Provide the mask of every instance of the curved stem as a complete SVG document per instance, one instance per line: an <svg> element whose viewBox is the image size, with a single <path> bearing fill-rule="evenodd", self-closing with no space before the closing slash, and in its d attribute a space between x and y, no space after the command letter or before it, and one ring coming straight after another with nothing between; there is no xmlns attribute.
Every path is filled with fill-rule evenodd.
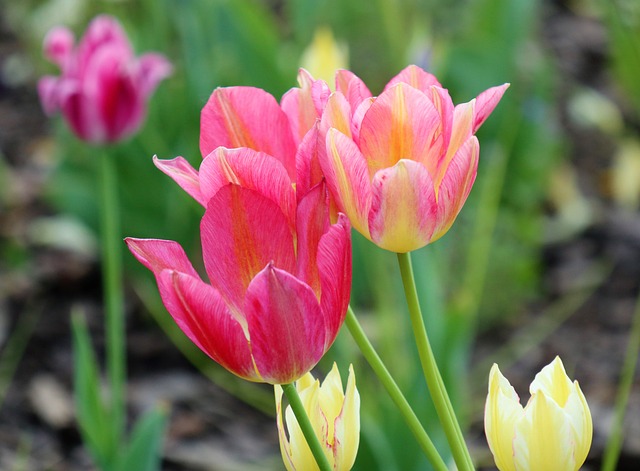
<svg viewBox="0 0 640 471"><path fill-rule="evenodd" d="M124 427L125 405L124 397L125 379L125 343L122 278L121 241L119 222L119 209L117 191L117 174L113 157L107 151L100 152L100 202L103 292L105 311L106 349L107 372L109 381L111 397L111 410L113 425L113 436L116 446L120 441Z"/></svg>
<svg viewBox="0 0 640 471"><path fill-rule="evenodd" d="M282 389L288 400L289 404L295 415L297 421L309 446L318 466L321 471L332 471L332 467L329 462L325 454L321 444L315 432L302 403L296 388L292 383L281 385Z"/></svg>
<svg viewBox="0 0 640 471"><path fill-rule="evenodd" d="M398 253L397 255L413 331L425 379L440 421L444 431L458 469L462 471L474 470L471 458L440 373L428 338L421 311L409 253Z"/></svg>
<svg viewBox="0 0 640 471"><path fill-rule="evenodd" d="M345 322L353 338L367 361L376 374L403 417L407 425L418 442L425 455L437 471L447 471L448 469L444 461L440 455L409 404L396 383L368 339L351 308L349 306Z"/></svg>

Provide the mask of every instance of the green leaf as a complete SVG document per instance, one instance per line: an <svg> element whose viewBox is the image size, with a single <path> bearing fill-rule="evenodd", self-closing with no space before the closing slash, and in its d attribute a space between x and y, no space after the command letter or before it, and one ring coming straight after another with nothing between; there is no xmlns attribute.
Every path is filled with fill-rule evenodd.
<svg viewBox="0 0 640 471"><path fill-rule="evenodd" d="M72 313L72 327L75 368L74 369L74 389L76 401L76 414L83 440L98 466L104 471L108 470L113 459L115 448L112 440L111 425L109 418L109 413L101 395L98 368L84 316L81 312L75 309Z"/></svg>
<svg viewBox="0 0 640 471"><path fill-rule="evenodd" d="M161 451L167 419L167 409L163 406L159 406L144 414L137 422L131 434L129 444L125 451L118 462L116 469L118 471L128 471L132 470L141 471L156 471L160 469L161 459Z"/></svg>

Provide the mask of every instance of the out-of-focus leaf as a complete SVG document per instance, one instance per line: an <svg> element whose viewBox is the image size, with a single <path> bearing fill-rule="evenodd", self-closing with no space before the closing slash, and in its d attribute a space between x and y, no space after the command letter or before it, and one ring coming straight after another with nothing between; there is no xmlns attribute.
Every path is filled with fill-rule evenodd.
<svg viewBox="0 0 640 471"><path fill-rule="evenodd" d="M74 390L76 398L76 405L77 417L84 442L89 449L97 465L104 471L110 470L113 457L116 450L111 429L110 415L101 395L98 368L83 314L75 310L72 314L72 328L74 352Z"/></svg>
<svg viewBox="0 0 640 471"><path fill-rule="evenodd" d="M117 471L156 471L160 469L161 459L161 451L167 420L167 412L164 407L160 406L147 412L138 420L131 434L128 447L121 455L116 468Z"/></svg>

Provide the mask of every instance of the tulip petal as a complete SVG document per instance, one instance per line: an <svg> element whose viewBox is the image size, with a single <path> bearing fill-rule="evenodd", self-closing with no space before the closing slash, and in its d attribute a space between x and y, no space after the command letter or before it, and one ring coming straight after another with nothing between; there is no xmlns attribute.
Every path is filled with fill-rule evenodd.
<svg viewBox="0 0 640 471"><path fill-rule="evenodd" d="M147 53L139 57L137 80L137 85L142 96L146 98L153 93L159 83L173 73L173 66L163 55L155 53Z"/></svg>
<svg viewBox="0 0 640 471"><path fill-rule="evenodd" d="M363 101L372 97L372 94L363 81L352 72L348 70L342 69L336 72L335 82L336 90L345 96L351 108L355 110Z"/></svg>
<svg viewBox="0 0 640 471"><path fill-rule="evenodd" d="M196 278L175 271L163 270L158 278L158 283L165 305L178 325L193 342L215 361L234 374L251 381L261 381L255 370L251 356L249 340L246 335L246 330L242 324L242 318L232 313L216 289Z"/></svg>
<svg viewBox="0 0 640 471"><path fill-rule="evenodd" d="M366 237L370 237L367 220L372 200L372 190L367 167L364 157L354 142L342 133L332 127L327 134L327 155L320 154L320 164L326 179L328 187L336 202L338 208L348 216L354 227Z"/></svg>
<svg viewBox="0 0 640 471"><path fill-rule="evenodd" d="M493 111L502 97L506 90L510 86L509 82L500 86L493 87L486 90L476 97L476 103L475 107L472 132L475 133Z"/></svg>
<svg viewBox="0 0 640 471"><path fill-rule="evenodd" d="M516 423L523 417L524 412L518 396L509 382L501 373L498 367L495 363L491 369L489 380L489 390L485 407L485 432L489 446L493 454L498 469L502 471L515 471L514 454L512 443L515 432Z"/></svg>
<svg viewBox="0 0 640 471"><path fill-rule="evenodd" d="M223 187L209 200L207 209L201 222L201 233L204 264L212 285L217 288L229 303L241 310L244 303L244 295L254 277L270 263L274 262L276 266L289 272L294 272L295 258L293 239L290 223L277 205L271 200L258 192L230 184Z"/></svg>
<svg viewBox="0 0 640 471"><path fill-rule="evenodd" d="M344 395L344 402L340 413L335 422L335 432L336 442L334 446L334 469L341 470L348 470L352 468L357 456L357 451L359 446L360 430L360 396L356 386L355 376L352 365L349 366L349 374L346 389Z"/></svg>
<svg viewBox="0 0 640 471"><path fill-rule="evenodd" d="M263 90L251 87L216 88L201 112L200 148L202 155L206 156L219 146L230 148L246 147L269 154L281 161L293 181L295 177L295 157L296 147L287 116L272 96Z"/></svg>
<svg viewBox="0 0 640 471"><path fill-rule="evenodd" d="M472 135L472 122L475 103L473 99L472 101L455 106L453 113L453 120L451 134L446 152L442 154L441 158L437 159L437 168L433 174L436 188L440 186L440 183L446 173L451 161L455 156L462 145L465 144Z"/></svg>
<svg viewBox="0 0 640 471"><path fill-rule="evenodd" d="M45 114L51 115L57 112L60 106L58 94L58 90L59 80L53 76L44 76L38 82L38 94Z"/></svg>
<svg viewBox="0 0 640 471"><path fill-rule="evenodd" d="M479 142L475 136L471 136L463 146L457 152L447 168L437 192L438 215L431 241L437 240L449 230L463 206L471 190L476 177L479 157Z"/></svg>
<svg viewBox="0 0 640 471"><path fill-rule="evenodd" d="M435 76L427 72L415 65L409 65L393 78L389 82L385 87L385 91L390 88L391 88L399 83L405 83L421 91L427 95L432 86L442 87L438 81Z"/></svg>
<svg viewBox="0 0 640 471"><path fill-rule="evenodd" d="M286 93L282 98L281 103L281 108L288 117L292 133L296 142L299 143L320 117L325 104L329 96L330 91L326 83L321 80L314 80L312 76L305 69L300 69L298 75L298 82L301 88L293 88Z"/></svg>
<svg viewBox="0 0 640 471"><path fill-rule="evenodd" d="M195 278L200 277L193 267L182 247L177 242L157 239L146 239L126 238L125 241L129 249L139 262L143 264L146 268L153 272L156 277L164 270L168 269L186 274Z"/></svg>
<svg viewBox="0 0 640 471"><path fill-rule="evenodd" d="M351 137L351 126L350 122L351 112L351 108L345 97L339 93L334 93L330 95L321 118L320 131L326 133L330 128L334 128L349 137Z"/></svg>
<svg viewBox="0 0 640 471"><path fill-rule="evenodd" d="M290 439L290 447L293 462L297 471L317 469L316 461L304 436L291 407L289 405L285 411L285 416ZM312 384L306 388L299 391L299 395L305 409L315 432L318 437L324 437L324 432L326 429L326 420L318 413L319 409L318 403L319 387L319 381L314 379ZM327 455L327 449L323 446L323 450ZM320 438L321 443L324 441Z"/></svg>
<svg viewBox="0 0 640 471"><path fill-rule="evenodd" d="M310 287L288 273L270 264L253 279L247 290L244 310L251 338L251 348L256 367L263 381L273 384L289 383L306 373L318 362L324 352L326 332L325 321L314 293Z"/></svg>
<svg viewBox="0 0 640 471"><path fill-rule="evenodd" d="M270 155L247 148L231 149L219 147L205 158L200 167L199 177L200 187L203 199L207 201L215 195L220 188L230 183L255 191L279 205L281 210L287 217L293 231L295 218L295 206L296 194L286 170L279 161Z"/></svg>
<svg viewBox="0 0 640 471"><path fill-rule="evenodd" d="M430 100L421 92L404 83L400 83L382 93L372 104L362 120L359 136L360 148L366 159L371 178L378 170L394 166L400 159L408 159L421 162L433 159L433 140L440 121L440 115Z"/></svg>
<svg viewBox="0 0 640 471"><path fill-rule="evenodd" d="M593 434L593 427L591 414L585 397L581 390L577 381L573 382L573 389L565 405L565 412L571 422L574 431L575 443L575 452L576 468L581 467L587 457L591 446Z"/></svg>
<svg viewBox="0 0 640 471"><path fill-rule="evenodd" d="M283 420L283 409L282 405L283 389L278 383L274 387L274 391L276 407L276 416L280 447L282 457L287 471L296 471L295 466L292 460L292 453L291 448ZM291 435L290 431L288 435Z"/></svg>
<svg viewBox="0 0 640 471"><path fill-rule="evenodd" d="M317 262L322 294L320 299L322 310L326 319L327 327L327 348L333 343L344 321L349 303L352 277L350 224L348 218L343 214L339 214L337 223L330 227L320 240L317 252Z"/></svg>
<svg viewBox="0 0 640 471"><path fill-rule="evenodd" d="M422 164L409 160L402 159L394 166L377 172L372 182L373 196L368 221L371 239L375 244L387 250L402 253L414 250L422 247L430 241L437 221L438 207L432 180L427 170Z"/></svg>
<svg viewBox="0 0 640 471"><path fill-rule="evenodd" d="M187 160L179 156L172 159L159 159L154 155L153 160L154 165L164 173L173 179L178 185L203 206L206 208L208 200L201 194L199 173L190 164Z"/></svg>
<svg viewBox="0 0 640 471"><path fill-rule="evenodd" d="M310 190L324 179L320 165L319 154L321 152L326 153L325 146L326 139L321 136L319 129L319 123L316 123L308 133L304 137L298 148L296 156L296 194L298 201L307 194Z"/></svg>
<svg viewBox="0 0 640 471"><path fill-rule="evenodd" d="M321 295L321 284L318 270L319 260L318 247L321 239L329 227L330 223L326 187L321 183L308 192L300 201L297 208L296 228L297 240L297 263L296 276L311 287L319 300Z"/></svg>
<svg viewBox="0 0 640 471"><path fill-rule="evenodd" d="M564 412L552 399L547 397L542 390L532 396L525 409L524 418L516 423L513 443L515 464L518 471L533 470L558 471L577 470L574 454L574 438L570 424Z"/></svg>
<svg viewBox="0 0 640 471"><path fill-rule="evenodd" d="M536 375L530 386L530 393L533 395L539 391L543 391L547 397L553 399L560 407L564 407L567 400L570 394L573 390L573 384L567 375L562 362L558 355L554 360L540 371Z"/></svg>
<svg viewBox="0 0 640 471"><path fill-rule="evenodd" d="M73 52L73 48L75 41L73 33L67 27L54 27L45 36L43 48L45 57L52 62L58 65L59 67L64 68L66 64Z"/></svg>

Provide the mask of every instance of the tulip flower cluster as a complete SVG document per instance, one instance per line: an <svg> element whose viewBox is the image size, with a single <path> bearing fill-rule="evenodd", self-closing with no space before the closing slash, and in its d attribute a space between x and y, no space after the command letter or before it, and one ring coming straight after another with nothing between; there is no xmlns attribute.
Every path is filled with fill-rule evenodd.
<svg viewBox="0 0 640 471"><path fill-rule="evenodd" d="M100 15L91 22L78 45L74 48L74 37L71 31L63 27L57 27L50 31L44 42L44 53L49 60L59 66L62 73L61 77L46 76L39 80L38 89L42 105L47 114L62 112L75 134L82 140L95 144L113 143L128 137L138 130L146 115L147 100L161 80L170 75L173 66L161 55L150 52L136 59L128 39L117 20L107 15Z"/></svg>

